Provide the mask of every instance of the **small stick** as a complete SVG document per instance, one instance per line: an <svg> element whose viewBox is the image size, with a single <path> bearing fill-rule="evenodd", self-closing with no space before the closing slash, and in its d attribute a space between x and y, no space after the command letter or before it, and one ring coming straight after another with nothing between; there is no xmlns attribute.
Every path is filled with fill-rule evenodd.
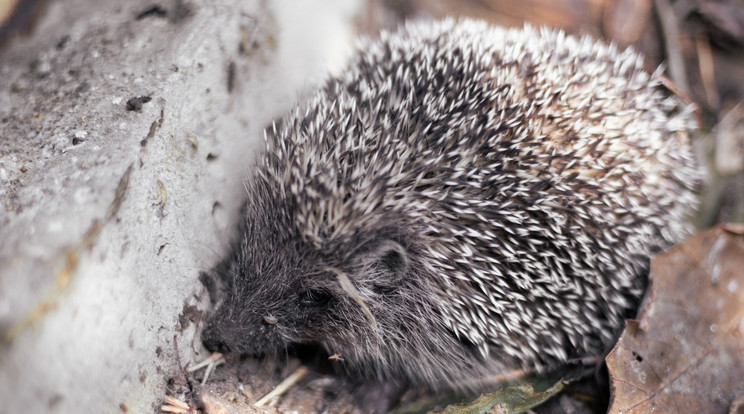
<svg viewBox="0 0 744 414"><path fill-rule="evenodd" d="M220 353L217 351L204 360L192 366L187 369L188 372L193 372L201 368L209 365L213 363L216 365L217 364L224 362L224 358L222 361L218 361L224 356Z"/></svg>
<svg viewBox="0 0 744 414"><path fill-rule="evenodd" d="M719 97L716 85L715 70L715 65L708 39L705 36L701 35L696 39L696 44L699 68L704 87L709 105L713 108L718 108L719 104Z"/></svg>
<svg viewBox="0 0 744 414"><path fill-rule="evenodd" d="M166 396L165 398L165 402L170 405L187 410L190 408L188 404L172 396Z"/></svg>
<svg viewBox="0 0 744 414"><path fill-rule="evenodd" d="M190 412L190 408L188 404L174 397L170 396L166 396L164 401L168 404L160 407L161 412L177 414L182 414Z"/></svg>
<svg viewBox="0 0 744 414"><path fill-rule="evenodd" d="M170 406L161 406L161 412L177 414L181 414L188 413L188 410L184 410L178 407Z"/></svg>
<svg viewBox="0 0 744 414"><path fill-rule="evenodd" d="M206 368L204 376L201 382L201 385L205 385L209 377L214 370L218 365L223 364L225 360L222 354L218 352L214 352L211 356L188 369L189 373L206 366Z"/></svg>
<svg viewBox="0 0 744 414"><path fill-rule="evenodd" d="M679 89L685 94L690 94L685 68L684 61L679 40L679 27L677 17L672 6L668 0L653 0L658 13L662 31L664 36L665 46L669 63L670 76Z"/></svg>
<svg viewBox="0 0 744 414"><path fill-rule="evenodd" d="M661 84L671 92L680 98L688 105L694 104L694 101L685 93L677 87L673 81L664 75L660 73L659 77Z"/></svg>
<svg viewBox="0 0 744 414"><path fill-rule="evenodd" d="M298 367L298 369L286 378L279 384L270 392L253 404L254 407L260 407L264 406L267 402L274 398L282 395L291 387L295 384L301 379L308 373L308 369L305 365Z"/></svg>
<svg viewBox="0 0 744 414"><path fill-rule="evenodd" d="M208 365L205 371L204 376L201 382L201 386L205 385L209 377L212 373L218 364L224 362L224 358L220 360L216 361L215 362Z"/></svg>

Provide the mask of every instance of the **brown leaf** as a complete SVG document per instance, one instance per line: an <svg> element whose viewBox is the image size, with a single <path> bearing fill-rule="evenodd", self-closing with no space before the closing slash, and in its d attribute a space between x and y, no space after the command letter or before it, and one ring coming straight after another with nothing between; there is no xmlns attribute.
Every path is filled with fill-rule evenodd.
<svg viewBox="0 0 744 414"><path fill-rule="evenodd" d="M609 413L686 412L706 413L727 412L734 399L744 392L744 275L744 237L741 226L728 225L701 232L679 245L653 259L650 272L651 287L644 301L634 330L626 328L618 343L607 358L612 395Z"/></svg>
<svg viewBox="0 0 744 414"><path fill-rule="evenodd" d="M733 223L729 224L725 224L721 226L722 229L727 232L737 235L744 235L744 223Z"/></svg>
<svg viewBox="0 0 744 414"><path fill-rule="evenodd" d="M201 401L204 408L204 412L207 414L229 414L234 411L229 409L230 404L225 400L209 393L205 393L201 395Z"/></svg>
<svg viewBox="0 0 744 414"><path fill-rule="evenodd" d="M522 384L504 389L493 393L482 395L475 400L467 403L450 405L443 410L437 411L431 411L432 414L447 414L488 413L500 414L521 413L526 411L543 403L557 394L566 386L567 382L562 380L557 382L547 390L543 392L536 392L531 384Z"/></svg>

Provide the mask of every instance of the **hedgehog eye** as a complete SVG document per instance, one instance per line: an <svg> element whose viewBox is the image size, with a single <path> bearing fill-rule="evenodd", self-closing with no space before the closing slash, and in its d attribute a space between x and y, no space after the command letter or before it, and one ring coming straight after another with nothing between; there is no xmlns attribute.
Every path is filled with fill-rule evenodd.
<svg viewBox="0 0 744 414"><path fill-rule="evenodd" d="M303 293L300 297L300 304L304 306L313 307L320 307L326 305L332 298L331 293L324 289L312 289Z"/></svg>

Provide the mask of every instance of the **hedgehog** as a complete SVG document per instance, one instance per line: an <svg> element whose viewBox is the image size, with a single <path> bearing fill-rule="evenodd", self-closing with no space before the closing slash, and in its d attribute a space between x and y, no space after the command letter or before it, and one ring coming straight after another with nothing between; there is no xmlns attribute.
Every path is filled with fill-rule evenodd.
<svg viewBox="0 0 744 414"><path fill-rule="evenodd" d="M303 101L264 134L266 145L245 185L247 196L231 251L214 270L223 285L223 294L201 335L208 349L260 356L287 349L291 344L314 343L340 358L350 374L382 379L397 379L428 387L456 387L471 380L518 369L543 371L583 357L599 355L610 345L642 294L650 257L680 240L691 231L688 219L698 205L694 192L700 178L690 149L690 131L696 127L691 106L664 89L661 71L645 72L639 53L548 28L505 29L474 20L449 18L441 21L413 22L373 39L361 39L344 72L328 78L311 98Z"/></svg>

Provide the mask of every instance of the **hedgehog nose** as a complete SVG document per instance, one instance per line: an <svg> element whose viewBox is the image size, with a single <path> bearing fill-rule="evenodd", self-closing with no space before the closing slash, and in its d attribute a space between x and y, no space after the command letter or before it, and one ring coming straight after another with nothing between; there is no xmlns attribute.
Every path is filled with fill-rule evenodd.
<svg viewBox="0 0 744 414"><path fill-rule="evenodd" d="M203 331L201 337L202 337L202 341L205 347L212 352L229 353L230 349L224 340L218 328L210 324Z"/></svg>

